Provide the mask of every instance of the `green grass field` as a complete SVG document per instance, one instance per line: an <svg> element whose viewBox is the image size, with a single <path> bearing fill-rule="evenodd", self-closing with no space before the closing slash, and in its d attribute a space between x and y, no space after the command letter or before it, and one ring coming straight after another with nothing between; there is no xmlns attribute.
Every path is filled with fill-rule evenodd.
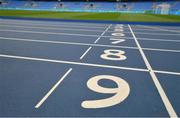
<svg viewBox="0 0 180 118"><path fill-rule="evenodd" d="M146 14L138 14L120 13L98 13L80 12L64 12L46 11L36 11L18 10L0 10L0 16L10 16L15 17L32 18L44 18L61 19L65 19L82 20L100 20L117 21L121 21L138 22L180 22L180 16L174 15L164 15Z"/></svg>

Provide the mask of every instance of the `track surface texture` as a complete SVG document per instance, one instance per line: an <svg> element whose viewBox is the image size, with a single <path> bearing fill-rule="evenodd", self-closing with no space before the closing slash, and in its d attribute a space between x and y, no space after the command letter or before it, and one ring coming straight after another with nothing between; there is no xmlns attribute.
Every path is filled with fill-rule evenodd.
<svg viewBox="0 0 180 118"><path fill-rule="evenodd" d="M168 26L151 26L139 25L117 24L79 23L73 22L32 21L30 20L16 20L0 19L0 117L9 117L13 116L18 117L65 117L121 117L125 116L130 117L172 117L180 116L180 31L180 27Z"/></svg>

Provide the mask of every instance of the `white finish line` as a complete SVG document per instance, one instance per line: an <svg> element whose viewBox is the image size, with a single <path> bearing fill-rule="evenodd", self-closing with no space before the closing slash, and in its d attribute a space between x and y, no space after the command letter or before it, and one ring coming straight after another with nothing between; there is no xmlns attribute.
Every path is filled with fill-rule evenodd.
<svg viewBox="0 0 180 118"><path fill-rule="evenodd" d="M171 117L178 117L174 109L167 96L160 83L155 74L155 73L152 68L147 58L144 53L144 52L139 43L130 25L128 25L131 32L138 47L142 57L148 69L154 83L157 89L164 104L166 109L167 109L168 113L170 116Z"/></svg>

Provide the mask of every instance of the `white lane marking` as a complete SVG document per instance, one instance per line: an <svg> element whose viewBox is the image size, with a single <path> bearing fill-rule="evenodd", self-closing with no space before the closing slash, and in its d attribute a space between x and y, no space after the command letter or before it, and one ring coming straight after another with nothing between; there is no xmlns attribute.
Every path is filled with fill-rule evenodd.
<svg viewBox="0 0 180 118"><path fill-rule="evenodd" d="M3 19L2 18L1 23L7 23L5 24L10 23L16 23L23 24L21 23L25 24L29 23L27 24L37 24L38 26L38 24L42 25L46 24L44 25L52 25L50 24L55 25L74 25L78 26L76 25L81 26L93 26L102 27L106 27L107 24L101 24L93 23L89 23L75 22L71 21L73 22L69 22L59 21L61 22L57 21L58 22L54 21L44 21L40 20L42 21L34 20L35 21L29 20L14 20L10 19L12 20L7 19Z"/></svg>
<svg viewBox="0 0 180 118"><path fill-rule="evenodd" d="M177 36L175 35L179 36L180 34L176 33L178 34L173 33L175 34L170 33L172 34L168 33L148 33L136 32L136 34L140 34L153 35L173 35Z"/></svg>
<svg viewBox="0 0 180 118"><path fill-rule="evenodd" d="M14 38L0 37L0 40L6 40L19 41L32 42L43 43L58 44L65 44L72 45L87 46L102 47L118 48L131 49L139 49L136 47L120 46L110 45L94 44L86 43L82 43L68 42L56 41L40 40L34 39L36 40L32 39L26 39ZM148 48L141 48L144 50L156 51L169 52L180 53L180 50L172 50L164 49Z"/></svg>
<svg viewBox="0 0 180 118"><path fill-rule="evenodd" d="M87 43L83 43L69 42L55 41L44 40L40 40L34 39L36 40L32 39L26 39L14 38L0 37L0 40L8 40L17 41L32 42L43 43L58 44L64 44L75 45L84 46L88 46L103 47L110 47L114 48L112 47L116 48L120 48L135 49L139 49L137 47L133 47L123 46L107 45L100 44L96 44L92 43L94 44Z"/></svg>
<svg viewBox="0 0 180 118"><path fill-rule="evenodd" d="M175 40L171 39L162 39L152 38L154 39L150 38L144 38L146 37L142 38L144 37L139 37L138 40L148 40L152 41L150 40L154 41L158 41L162 42L160 41L165 42L178 42L179 44L180 40L179 39ZM127 36L121 38L127 39L125 40L134 39L131 37L125 37ZM106 36L105 35L105 37L106 37Z"/></svg>
<svg viewBox="0 0 180 118"><path fill-rule="evenodd" d="M148 60L143 51L143 50L140 45L130 25L128 25L131 32L133 36L137 46L138 46L139 50L144 61L148 69L152 79L157 89L164 104L171 118L172 117L178 117L174 109L167 96L160 83L155 74L155 73L152 68Z"/></svg>
<svg viewBox="0 0 180 118"><path fill-rule="evenodd" d="M156 33L144 32L135 32L136 34L140 34L153 35L163 35L161 36L165 35L163 36L170 35L175 35L179 36L180 34L178 33ZM123 32L126 33L131 33L129 32Z"/></svg>
<svg viewBox="0 0 180 118"><path fill-rule="evenodd" d="M36 58L30 57L16 56L12 55L8 55L0 54L0 57L5 58L21 59L26 60L39 61L46 62L57 63L61 63L70 64L77 65L90 66L95 67L108 68L115 69L130 70L137 71L148 72L148 70L144 69L136 68L124 67L114 66L104 65L96 64L82 63L67 61L56 60L48 59ZM180 72L163 71L159 70L154 70L154 72L162 74L178 75L180 75Z"/></svg>
<svg viewBox="0 0 180 118"><path fill-rule="evenodd" d="M77 34L69 33L61 33L47 32L32 31L24 30L4 30L0 29L0 31L5 32L12 32L27 33L42 34L57 35L64 35L77 36L92 37L98 37L98 35L93 35L83 34L79 34L75 33ZM142 39L152 40L149 38L140 38L141 41L141 39L144 40ZM131 37L124 37L122 38L126 38L133 39ZM100 36L103 37L108 37L108 38L112 36ZM163 40L161 39L153 39L156 40ZM174 42L177 40L172 40ZM177 41L178 43L178 40Z"/></svg>
<svg viewBox="0 0 180 118"><path fill-rule="evenodd" d="M134 31L152 31L152 29L142 28L140 28L136 26L132 28L135 28ZM157 30L155 30L155 31L159 31ZM154 30L153 30L153 31L154 31Z"/></svg>
<svg viewBox="0 0 180 118"><path fill-rule="evenodd" d="M148 40L153 41L166 42L175 42L180 43L180 40L167 39L157 39L145 38L138 38L138 40L146 40L144 41Z"/></svg>
<svg viewBox="0 0 180 118"><path fill-rule="evenodd" d="M150 48L141 48L144 50L157 51L165 52L169 52L180 53L180 50L174 50L166 49L162 49Z"/></svg>
<svg viewBox="0 0 180 118"><path fill-rule="evenodd" d="M22 30L4 30L0 29L0 31L9 32L18 32L22 33L20 32L24 33L28 33L43 34L47 34L54 35L52 34L57 35L68 35L81 36L94 37L98 37L98 35L93 35L83 34L79 34L65 33L61 33L47 32L32 31L30 31L26 30L28 31ZM148 40L159 41L163 41L176 42L180 42L179 40L175 40L163 39L155 39L147 38L143 37L145 38L141 37L140 36L139 40ZM132 37L122 37L128 39L132 39ZM100 36L103 37L108 37L108 38L112 36Z"/></svg>
<svg viewBox="0 0 180 118"><path fill-rule="evenodd" d="M148 70L146 69L135 68L127 67L113 66L109 65L95 64L87 63L75 62L71 61L55 60L51 59L37 58L32 57L18 56L12 55L0 54L0 57L7 58L20 59L24 60L39 61L44 62L59 63L67 64L76 65L88 66L95 67L108 68L115 69L130 70L145 72L148 72Z"/></svg>
<svg viewBox="0 0 180 118"><path fill-rule="evenodd" d="M72 28L87 28L87 27L87 25L82 26L77 24L76 25L62 24L58 24L54 25L52 24L48 24L44 23L46 24L36 23L28 23L30 24L26 23L17 23L7 22L9 23L5 22L7 23L1 23L1 24L16 25L32 26L42 26L51 27L49 26L56 27L64 27L69 28L67 27ZM89 26L88 28L91 29L103 29L104 27L105 26L99 27L101 26Z"/></svg>
<svg viewBox="0 0 180 118"><path fill-rule="evenodd" d="M147 28L155 29L163 31L172 32L176 33L180 33L180 31L167 29L164 29L157 27L144 26L141 26Z"/></svg>
<svg viewBox="0 0 180 118"><path fill-rule="evenodd" d="M154 71L154 72L162 74L167 74L174 75L178 75L179 77L180 73L180 72L175 72L167 71L155 70Z"/></svg>
<svg viewBox="0 0 180 118"><path fill-rule="evenodd" d="M97 43L100 39L109 29L112 25L111 23L105 30L97 39L97 40L94 41L94 43Z"/></svg>
<svg viewBox="0 0 180 118"><path fill-rule="evenodd" d="M40 29L53 30L64 30L62 31L66 30L77 31L81 31L94 32L101 32L104 30L91 30L93 29L90 30L86 28L87 29L74 28L76 29L70 28L64 28L58 27L60 28L56 27L45 27L31 26L26 27L28 26L18 26L14 25L16 26L10 25L4 25L0 24L0 26L3 26L13 28L17 27L18 28L24 28L31 29L29 28Z"/></svg>
<svg viewBox="0 0 180 118"><path fill-rule="evenodd" d="M48 92L36 105L35 108L39 108L47 99L54 91L60 84L67 76L72 70L72 68L70 68L59 80Z"/></svg>
<svg viewBox="0 0 180 118"><path fill-rule="evenodd" d="M176 26L158 26L158 28L162 28L176 30L180 30L180 27ZM139 29L137 28L150 30L153 31L148 27L142 27L146 25L137 25L132 27L136 28L134 29ZM156 27L157 27L157 26L156 25ZM155 30L156 30L156 29L155 28Z"/></svg>
<svg viewBox="0 0 180 118"><path fill-rule="evenodd" d="M166 28L165 26L158 26L158 27L156 27L155 29L153 29L153 31L159 31L159 29L158 28L160 28L160 29L167 29L168 31L171 30L171 32L176 33L180 32L180 28L176 26L176 27L174 26L174 27L167 26ZM138 30L140 31L140 30L152 31L152 28L149 27L144 25L143 26L141 25L141 26L134 26L133 28L136 28L135 31ZM154 28L155 26L153 26ZM174 30L175 32L173 32ZM164 30L161 30L164 31ZM145 27L144 27L145 26ZM156 28L157 28L157 29ZM177 31L177 32L176 32Z"/></svg>
<svg viewBox="0 0 180 118"><path fill-rule="evenodd" d="M89 47L83 54L80 58L81 59L83 59L85 55L89 52L92 47Z"/></svg>
<svg viewBox="0 0 180 118"><path fill-rule="evenodd" d="M136 26L132 27L135 28L134 31L149 31L150 32L159 31L159 29L153 29L153 30L150 28L146 28L141 26L141 27ZM176 29L179 31L180 29ZM174 32L172 33L176 33L178 32ZM171 30L170 28L169 30ZM176 30L175 28L174 30ZM169 28L169 27L168 26L168 28ZM172 28L172 30L173 30L173 29Z"/></svg>
<svg viewBox="0 0 180 118"><path fill-rule="evenodd" d="M77 34L69 33L64 33L58 32L58 33L46 31L41 32L43 31L38 31L26 30L28 29L24 30L19 30L5 29L1 30L3 29L0 30L1 31L16 32L32 33L36 33L49 34L64 35L70 35L85 36L89 36L96 37L99 35L94 35L82 34L78 34L76 33ZM161 36L165 35L163 36L167 35L170 35L179 36L180 34L174 34L164 33L166 34L162 33L148 33L136 32L136 34L140 34L153 35L163 35ZM100 36L103 37L112 37L110 36ZM89 30L81 30L84 31L91 31ZM131 32L125 32L123 33L127 33L127 34ZM116 33L112 34L115 35L115 34Z"/></svg>
<svg viewBox="0 0 180 118"><path fill-rule="evenodd" d="M69 33L61 33L47 32L43 32L35 31L21 30L0 30L0 31L9 32L14 32L27 33L41 34L46 34L59 35L65 35L78 36L92 37L98 37L98 35L90 35L86 34L88 35L84 34L79 34L75 33L77 34ZM105 37L109 37L111 36L107 36Z"/></svg>
<svg viewBox="0 0 180 118"><path fill-rule="evenodd" d="M110 24L105 30L97 39L97 41L96 39L94 43L97 43L100 39L111 26L113 24ZM80 60L84 58L87 53L89 52L92 47L89 47L83 54L80 58Z"/></svg>
<svg viewBox="0 0 180 118"><path fill-rule="evenodd" d="M110 38L111 42L112 40L111 44L117 44L127 41L123 38Z"/></svg>
<svg viewBox="0 0 180 118"><path fill-rule="evenodd" d="M134 33L139 34L153 35L175 35L179 36L180 34L178 33L160 33L148 32L149 33L145 32L139 32L139 31ZM124 31L123 33L124 33L128 34L132 32ZM111 32L115 32L113 31L108 31ZM117 33L112 34L115 35ZM123 35L122 34L122 36L123 36Z"/></svg>

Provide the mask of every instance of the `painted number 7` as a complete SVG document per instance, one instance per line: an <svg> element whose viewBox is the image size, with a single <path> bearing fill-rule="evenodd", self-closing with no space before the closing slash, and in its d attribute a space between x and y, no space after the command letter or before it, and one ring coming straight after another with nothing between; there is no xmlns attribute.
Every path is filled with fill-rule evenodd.
<svg viewBox="0 0 180 118"><path fill-rule="evenodd" d="M109 98L102 99L98 100L87 100L82 102L81 105L84 108L95 108L93 109L99 108L103 108L112 106L120 103L125 100L128 96L130 92L130 88L127 82L119 77L108 75L98 75L100 76L96 76L89 79L87 83L88 88L93 91L104 94L115 94L115 95ZM98 81L104 79L105 79L113 81L117 84L118 87L116 88L106 88L99 85L98 86Z"/></svg>

